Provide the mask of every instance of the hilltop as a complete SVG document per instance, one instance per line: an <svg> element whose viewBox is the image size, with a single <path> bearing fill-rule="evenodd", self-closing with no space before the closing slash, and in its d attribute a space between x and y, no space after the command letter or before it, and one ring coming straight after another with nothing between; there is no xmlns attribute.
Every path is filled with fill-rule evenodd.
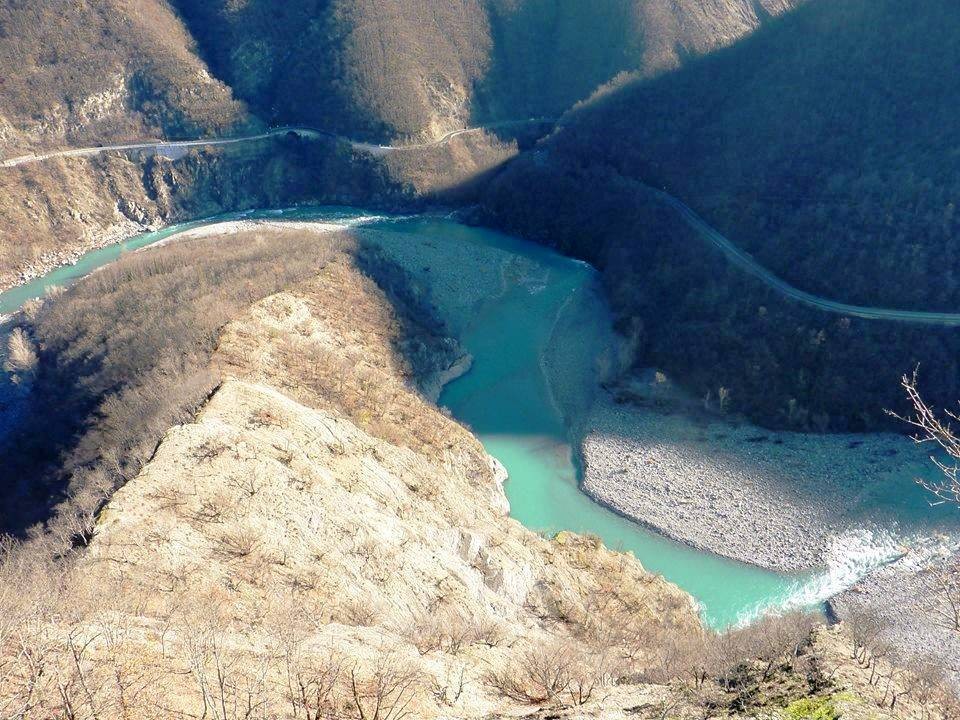
<svg viewBox="0 0 960 720"><path fill-rule="evenodd" d="M266 0L242 3L178 0L174 4L182 12L212 70L266 120L278 123L297 122L322 126L356 137L383 140L398 137L435 137L448 130L498 119L556 117L621 72L638 71L648 75L679 64L683 59L718 48L752 31L771 15L789 9L794 2L782 0L663 3L658 0L615 0L594 6L568 0L472 0L380 3L369 0L294 0L279 6Z"/></svg>
<svg viewBox="0 0 960 720"><path fill-rule="evenodd" d="M247 126L252 120L242 103L235 100L229 88L213 77L194 51L194 42L184 24L167 3L156 0L138 0L134 3L106 2L69 2L65 0L14 1L0 7L0 63L9 70L0 84L0 155L9 156L28 149L73 146L146 137L187 137L229 133Z"/></svg>

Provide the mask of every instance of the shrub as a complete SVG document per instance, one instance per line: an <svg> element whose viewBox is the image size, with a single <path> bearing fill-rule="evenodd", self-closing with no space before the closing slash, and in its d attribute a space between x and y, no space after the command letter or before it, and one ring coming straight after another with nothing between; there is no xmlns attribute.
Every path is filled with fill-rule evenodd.
<svg viewBox="0 0 960 720"><path fill-rule="evenodd" d="M827 698L804 698L793 702L786 708L785 715L788 720L839 720L840 715L831 699Z"/></svg>
<svg viewBox="0 0 960 720"><path fill-rule="evenodd" d="M38 360L36 351L32 342L26 333L22 328L15 328L8 337L7 357L3 367L7 371L16 375L30 375L36 370Z"/></svg>
<svg viewBox="0 0 960 720"><path fill-rule="evenodd" d="M51 504L83 493L89 477L108 477L111 490L138 473L169 426L187 421L219 382L218 372L209 363L222 326L255 301L313 275L347 245L343 237L298 233L267 236L253 232L232 237L226 245L220 238L185 241L125 257L30 311L36 319L12 334L8 365L21 373L32 367L33 381L28 410L6 438L0 438L0 464L6 475L0 514L0 530L22 532L29 524L50 518ZM40 351L32 352L31 335Z"/></svg>
<svg viewBox="0 0 960 720"><path fill-rule="evenodd" d="M581 705L590 700L596 688L609 681L607 654L588 652L569 641L555 639L535 644L522 653L518 659L488 672L484 678L485 685L501 696L515 701L530 704L540 704L550 701L567 702L573 705Z"/></svg>

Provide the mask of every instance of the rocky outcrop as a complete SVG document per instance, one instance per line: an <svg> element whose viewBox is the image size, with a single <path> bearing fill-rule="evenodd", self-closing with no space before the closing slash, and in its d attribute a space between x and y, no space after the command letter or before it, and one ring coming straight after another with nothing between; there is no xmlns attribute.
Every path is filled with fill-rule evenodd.
<svg viewBox="0 0 960 720"><path fill-rule="evenodd" d="M255 702L269 715L301 701L297 684L335 675L326 702L350 718L376 704L377 688L390 687L389 707L407 706L413 717L482 717L521 712L526 702L503 691L502 683L526 664L538 662L596 685L626 672L618 651L617 670L608 665L607 634L628 625L638 633L629 661L631 674L652 670L659 648L698 634L699 624L691 599L626 556L606 549L596 540L563 533L553 539L542 538L510 519L502 487L504 472L470 433L419 396L409 363L395 351L403 320L373 283L348 262L330 263L314 281L261 301L224 329L215 359L225 379L193 422L170 429L143 471L115 494L98 519L94 538L71 577L76 615L69 636L89 638L90 682L109 666L148 679L130 706L146 717L152 712L199 714L217 691L229 695L228 703ZM659 689L637 685L586 701L582 710L590 716L617 717L623 707L656 700ZM94 692L104 717L119 691L103 679Z"/></svg>
<svg viewBox="0 0 960 720"><path fill-rule="evenodd" d="M449 718L528 717L576 718L679 717L749 703L744 716L783 707L796 698L838 707L854 718L884 703L861 666L847 657L837 633L824 634L808 649L809 621L797 616L722 637L703 634L691 598L597 540L564 532L547 539L510 520L502 486L504 472L473 435L420 395L432 376L447 374L458 356L421 310L414 316L392 278L390 296L367 274L374 265L347 239L318 231L315 242L340 243L314 277L257 302L225 324L212 362L222 380L197 415L168 430L145 465L119 490L79 539L86 547L53 561L41 544L16 551L0 547L0 715L24 717L166 718L170 717ZM384 236L376 246L423 269L427 253L410 251L409 237L397 234L394 248ZM843 676L838 691L854 686L856 693L827 694L822 667ZM736 672L740 679L722 689L707 674ZM262 224L263 242L278 243L267 233L303 232ZM470 307L476 291L467 285L456 301ZM785 648L782 670L770 663ZM451 303L440 282L439 301ZM676 678L675 688L654 684Z"/></svg>

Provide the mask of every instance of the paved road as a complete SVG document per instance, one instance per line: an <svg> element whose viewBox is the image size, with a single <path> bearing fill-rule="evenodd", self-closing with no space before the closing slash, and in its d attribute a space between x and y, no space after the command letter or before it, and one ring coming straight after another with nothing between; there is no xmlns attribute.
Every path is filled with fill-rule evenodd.
<svg viewBox="0 0 960 720"><path fill-rule="evenodd" d="M440 146L459 136L490 130L528 125L557 123L554 118L528 118L530 119L504 121L451 131L436 140L423 143L392 145L382 145L355 140L321 129L303 126L287 126L248 136L175 141L147 140L130 143L61 150L0 160L0 167L10 168L57 158L86 157L114 151L150 150L158 153L171 152L198 147L212 147L255 142L291 133L310 138L326 137L346 143L357 150L380 156L392 153L423 149ZM730 261L745 272L757 278L784 296L811 307L828 312L867 319L952 326L960 324L960 313L946 313L902 310L853 305L834 301L797 289L775 275L711 226L680 200L660 190L649 188L661 202L677 211L684 220L702 237L725 254Z"/></svg>
<svg viewBox="0 0 960 720"><path fill-rule="evenodd" d="M24 155L0 161L0 167L10 168L57 158L89 157L109 152L122 151L150 150L159 153L199 147L212 147L255 142L292 133L305 137L314 138L326 137L347 143L357 150L377 155L430 148L442 145L457 137L488 130L538 124L549 124L556 121L546 118L529 118L531 119L503 121L451 131L438 139L423 143L392 145L381 145L359 141L324 130L305 126L287 126L276 128L260 134L228 138L216 138L179 141L146 140L129 143L60 150L39 154Z"/></svg>
<svg viewBox="0 0 960 720"><path fill-rule="evenodd" d="M687 224L706 240L721 251L735 265L745 272L757 278L784 296L814 308L841 315L877 320L950 326L960 325L960 313L949 313L903 310L854 305L833 301L798 289L778 277L761 265L756 260L711 226L683 202L668 194L654 188L649 188L661 202L677 211Z"/></svg>

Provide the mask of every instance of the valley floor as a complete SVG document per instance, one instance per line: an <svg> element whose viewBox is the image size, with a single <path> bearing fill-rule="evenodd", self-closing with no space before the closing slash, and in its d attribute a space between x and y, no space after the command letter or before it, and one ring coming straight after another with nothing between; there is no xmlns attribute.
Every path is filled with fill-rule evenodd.
<svg viewBox="0 0 960 720"><path fill-rule="evenodd" d="M141 717L200 712L208 700L226 691L230 704L299 702L286 696L284 671L323 691L349 718L378 703L378 686L416 707L416 717L530 716L532 701L508 693L514 677L535 693L523 674L532 662L561 663L589 683L607 683L615 672L626 678L583 702L555 696L539 714L560 717L694 716L703 703L732 702L739 690L702 697L636 679L670 675L687 645L702 636L688 597L626 556L565 532L548 541L507 518L499 471L472 435L431 406L413 386L420 379L398 350L417 335L348 256L332 261L317 278L258 302L224 328L214 360L225 378L195 420L169 429L148 466L117 493L99 517L91 545L52 593L43 576L15 581L26 603L7 617L42 628L42 637L19 636L29 647L0 681L0 703L20 691L50 693L28 718L56 707L54 679L78 688L96 682L94 695L72 700L108 718L126 703L149 709ZM465 319L502 288L505 274L524 273L523 261L496 247L414 240L409 234L364 231L363 236L409 272L433 305ZM800 669L780 672L750 702L770 705L771 712L811 693L857 718L869 714L871 689L835 697L829 687L811 691ZM221 225L214 232L225 243L234 235L283 232L275 223ZM864 675L838 652L839 636L826 633L829 663ZM22 660L40 652L48 665L41 681ZM473 263L488 270L465 282L456 276ZM710 645L710 657L722 664L731 648ZM432 374L450 374L462 369L445 361ZM81 643L83 650L75 668L64 662ZM64 599L73 607L69 617L59 614ZM318 240L332 228L317 224ZM618 665L605 666L612 648Z"/></svg>
<svg viewBox="0 0 960 720"><path fill-rule="evenodd" d="M67 703L75 717L143 717L200 716L216 702L216 717L243 717L242 708L256 708L248 717L296 716L457 718L523 715L546 699L568 705L549 688L541 700L520 669L535 656L566 671L606 678L605 660L587 647L607 645L606 627L635 627L655 648L698 637L699 625L690 597L594 540L566 534L553 540L538 536L507 516L502 470L469 432L431 405L418 390L419 383L450 371L451 343L430 330L429 318L399 298L417 296L389 264L377 266L375 231L359 235L357 255L343 250L319 270L319 276L257 302L223 328L213 361L223 379L195 418L170 428L141 472L115 493L98 517L90 543L60 575L0 562L0 716L50 717ZM579 716L624 717L621 709L584 690ZM624 704L656 704L666 689L635 682ZM637 673L653 671L656 654L639 646L633 664ZM381 237L399 256L412 251L410 236ZM236 234L260 233L265 241L284 229L266 226ZM415 260L422 273L432 250L424 243ZM318 243L342 239L319 226ZM457 302L472 302L467 284ZM485 256L498 269L498 250Z"/></svg>

